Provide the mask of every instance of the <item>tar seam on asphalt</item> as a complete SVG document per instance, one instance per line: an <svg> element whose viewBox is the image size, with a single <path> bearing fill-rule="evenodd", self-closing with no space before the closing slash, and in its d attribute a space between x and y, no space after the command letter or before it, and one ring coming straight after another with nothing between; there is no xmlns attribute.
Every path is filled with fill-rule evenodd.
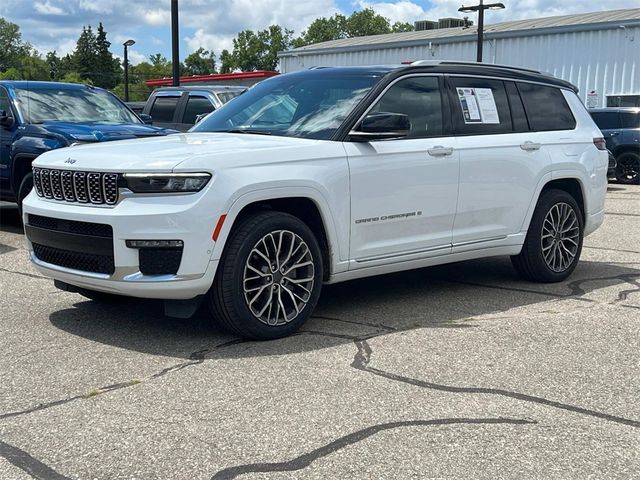
<svg viewBox="0 0 640 480"><path fill-rule="evenodd" d="M459 424L467 425L482 424L500 424L523 425L537 424L537 422L528 420L505 418L447 418L445 419L402 421L379 424L345 435L323 446L285 462L263 463L256 463L229 467L219 471L213 476L211 480L226 480L250 473L287 472L302 470L318 459L329 455L339 450L364 440L382 431L405 427L454 425Z"/></svg>
<svg viewBox="0 0 640 480"><path fill-rule="evenodd" d="M97 388L94 390L99 394L107 393L117 390L134 386L147 381L156 379L173 372L178 371L191 366L201 364L205 359L206 354L210 352L234 345L247 342L242 339L235 339L215 346L209 349L205 349L194 352L190 356L190 360L170 367L165 368L140 382L123 382ZM37 406L24 410L0 414L0 420L15 417L58 406L75 401L91 398L96 395L82 394L71 397L37 405Z"/></svg>

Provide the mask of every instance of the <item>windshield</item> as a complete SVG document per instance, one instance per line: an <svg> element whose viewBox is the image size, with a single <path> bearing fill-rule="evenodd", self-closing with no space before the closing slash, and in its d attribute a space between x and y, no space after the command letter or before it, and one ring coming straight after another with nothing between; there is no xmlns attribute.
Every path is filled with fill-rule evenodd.
<svg viewBox="0 0 640 480"><path fill-rule="evenodd" d="M227 132L252 133L299 137L315 139L330 139L349 113L378 80L381 76L369 75L330 75L324 72L317 76L284 75L266 80L253 87L221 109L212 113L208 117L191 129L192 132Z"/></svg>
<svg viewBox="0 0 640 480"><path fill-rule="evenodd" d="M79 123L141 124L140 120L110 93L100 90L89 88L76 88L70 89L49 87L29 90L20 88L15 89L18 104L27 122L34 124L43 123L49 121L55 121Z"/></svg>

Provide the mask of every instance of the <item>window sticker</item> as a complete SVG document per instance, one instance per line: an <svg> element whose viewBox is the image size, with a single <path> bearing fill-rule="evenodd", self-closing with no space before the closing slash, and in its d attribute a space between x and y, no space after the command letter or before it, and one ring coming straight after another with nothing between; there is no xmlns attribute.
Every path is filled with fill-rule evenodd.
<svg viewBox="0 0 640 480"><path fill-rule="evenodd" d="M457 88L459 100L461 106L465 124L499 124L500 122L496 104L491 88L465 88Z"/></svg>

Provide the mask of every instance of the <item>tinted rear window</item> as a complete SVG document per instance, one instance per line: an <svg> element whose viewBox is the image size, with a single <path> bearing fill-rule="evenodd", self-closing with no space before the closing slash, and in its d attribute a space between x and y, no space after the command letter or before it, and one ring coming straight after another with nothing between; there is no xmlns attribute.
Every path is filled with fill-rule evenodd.
<svg viewBox="0 0 640 480"><path fill-rule="evenodd" d="M213 111L214 107L209 99L205 97L201 96L190 96L188 99L183 118L183 123L190 124L195 124L197 116L203 114L207 114Z"/></svg>
<svg viewBox="0 0 640 480"><path fill-rule="evenodd" d="M620 128L620 115L616 112L593 112L591 115L598 127L602 130L616 129Z"/></svg>
<svg viewBox="0 0 640 480"><path fill-rule="evenodd" d="M160 96L155 98L150 114L154 122L172 122L178 101L179 101L179 97L175 96Z"/></svg>
<svg viewBox="0 0 640 480"><path fill-rule="evenodd" d="M640 128L640 113L621 113L622 127L625 128Z"/></svg>
<svg viewBox="0 0 640 480"><path fill-rule="evenodd" d="M560 89L558 88L526 83L518 83L518 87L524 104L530 128L535 131L571 130L575 128L576 122L570 109Z"/></svg>

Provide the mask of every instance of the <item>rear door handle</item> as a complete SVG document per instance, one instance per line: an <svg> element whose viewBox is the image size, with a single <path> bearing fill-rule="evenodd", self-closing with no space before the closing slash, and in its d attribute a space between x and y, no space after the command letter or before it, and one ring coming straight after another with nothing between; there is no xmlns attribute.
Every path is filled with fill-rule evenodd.
<svg viewBox="0 0 640 480"><path fill-rule="evenodd" d="M428 154L432 156L444 156L451 155L453 152L453 148L449 147L449 148L442 147L444 146L435 146L434 147L427 150Z"/></svg>
<svg viewBox="0 0 640 480"><path fill-rule="evenodd" d="M526 141L520 145L520 148L526 151L533 151L538 150L542 147L540 143L535 143L530 141Z"/></svg>

